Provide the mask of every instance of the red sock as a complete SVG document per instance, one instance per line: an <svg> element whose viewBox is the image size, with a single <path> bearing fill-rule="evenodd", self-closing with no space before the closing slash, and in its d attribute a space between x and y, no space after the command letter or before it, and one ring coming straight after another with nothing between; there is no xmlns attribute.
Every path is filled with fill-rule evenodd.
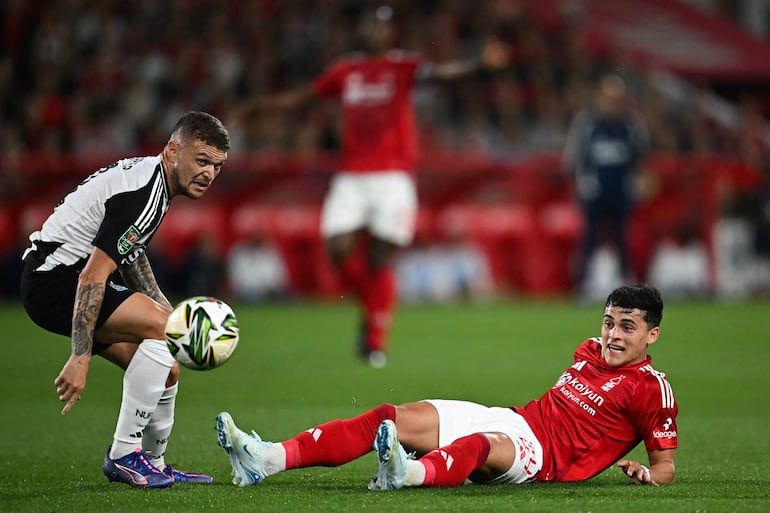
<svg viewBox="0 0 770 513"><path fill-rule="evenodd" d="M376 434L377 429L382 421L387 419L395 420L395 407L391 404L383 404L376 408L354 418L343 420L335 420L312 428L283 443L286 453L286 469L300 468L312 466L337 466L353 460L371 451Z"/></svg>
<svg viewBox="0 0 770 513"><path fill-rule="evenodd" d="M390 265L373 270L369 275L364 298L364 308L368 331L367 336L368 349L384 351L387 349L387 340L390 328L397 295L397 285L394 270Z"/></svg>
<svg viewBox="0 0 770 513"><path fill-rule="evenodd" d="M459 439L445 447L437 449L420 458L420 462L424 464L426 471L425 479L422 486L443 487L457 486L462 484L471 473L485 464L490 450L490 443L487 437L479 432Z"/></svg>

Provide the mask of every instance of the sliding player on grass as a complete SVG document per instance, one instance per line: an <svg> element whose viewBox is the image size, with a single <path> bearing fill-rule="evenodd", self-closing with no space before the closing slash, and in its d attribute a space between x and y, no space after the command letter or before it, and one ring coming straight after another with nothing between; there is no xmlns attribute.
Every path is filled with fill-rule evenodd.
<svg viewBox="0 0 770 513"><path fill-rule="evenodd" d="M357 417L320 424L282 443L263 442L256 433L250 435L238 429L227 411L217 416L218 443L227 451L233 470L234 483L241 486L258 484L266 477L286 470L315 466L337 466L358 458L375 448L380 464L368 487L373 490L391 490L411 486L456 486L467 482L494 484L513 484L537 481L577 481L589 479L615 464L635 483L655 485L674 481L678 407L666 376L652 367L648 347L659 339L663 305L659 292L648 285L618 287L608 297L603 311L601 336L584 341L574 353L574 362L540 398L520 407L488 407L464 401L430 400L398 405L384 404ZM647 464L624 458L640 441L645 443L649 460Z"/></svg>

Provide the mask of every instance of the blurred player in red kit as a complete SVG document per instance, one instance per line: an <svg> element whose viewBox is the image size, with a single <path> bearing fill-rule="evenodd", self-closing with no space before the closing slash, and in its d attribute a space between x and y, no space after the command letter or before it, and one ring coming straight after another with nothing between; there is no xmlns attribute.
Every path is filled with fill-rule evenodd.
<svg viewBox="0 0 770 513"><path fill-rule="evenodd" d="M412 95L413 88L421 80L445 81L468 77L480 71L492 71L505 67L508 62L507 49L497 41L487 43L479 59L429 63L417 54L392 48L396 34L392 8L383 5L374 11L363 13L359 27L363 47L361 52L346 55L332 64L309 84L273 96L252 98L242 107L241 112L295 109L320 99L332 99L340 102L342 110L342 143L341 168L332 181L323 205L321 227L328 254L344 286L355 294L362 307L361 331L357 348L361 357L375 367L385 366L388 335L397 301L397 288L393 266L396 249L409 245L413 239L418 202L414 177L417 156L417 131ZM356 258L360 233L368 234L365 258Z"/></svg>

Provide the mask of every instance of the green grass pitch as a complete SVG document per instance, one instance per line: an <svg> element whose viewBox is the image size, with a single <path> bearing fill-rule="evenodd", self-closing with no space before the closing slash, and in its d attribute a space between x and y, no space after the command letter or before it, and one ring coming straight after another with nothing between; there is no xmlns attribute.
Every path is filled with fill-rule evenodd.
<svg viewBox="0 0 770 513"><path fill-rule="evenodd" d="M102 460L114 429L121 393L122 372L102 360L93 360L85 395L68 417L62 417L53 382L69 353L69 341L34 327L17 304L0 305L3 342L0 369L2 412L0 432L0 511L5 512L301 512L429 511L604 512L770 512L770 402L768 391L770 356L770 303L671 303L666 306L661 340L650 349L657 369L667 372L680 404L677 483L656 488L634 486L614 467L588 482L571 484L535 484L505 487L468 486L451 489L410 489L392 493L371 493L365 488L377 464L373 453L343 467L302 469L272 477L257 487L241 489L231 485L229 462L215 441L214 417L221 410L230 410L240 427L257 429L265 439L279 440L333 418L353 416L386 401L398 403L425 398L467 399L493 405L521 404L545 392L571 362L571 353L582 339L599 334L601 306L522 301L473 306L401 306L395 321L389 366L377 371L354 359L352 343L358 316L352 303L234 307L241 323L241 342L232 360L217 370L202 372L183 370L175 424L166 459L184 469L207 472L216 477L213 486L178 485L163 491L133 490L122 484L108 483L101 471ZM632 455L645 459L640 446Z"/></svg>

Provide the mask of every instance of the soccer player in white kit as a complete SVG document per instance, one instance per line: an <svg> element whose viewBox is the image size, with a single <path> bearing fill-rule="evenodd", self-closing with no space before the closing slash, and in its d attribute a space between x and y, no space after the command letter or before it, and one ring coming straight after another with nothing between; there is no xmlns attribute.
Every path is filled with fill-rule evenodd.
<svg viewBox="0 0 770 513"><path fill-rule="evenodd" d="M164 455L173 424L180 368L165 344L164 328L172 307L158 285L145 252L146 247L159 227L173 197L180 195L195 199L202 197L222 169L230 144L229 134L217 118L202 112L189 112L179 119L161 153L157 155L120 160L93 173L61 200L39 230L30 235L31 246L25 251L21 293L26 312L34 322L49 331L71 338L72 354L55 380L57 395L65 404L61 415L66 415L84 393L91 355L99 355L124 369L123 396L113 441L105 456L103 471L110 481L122 482L137 488L166 488L177 482L209 483L211 476L180 471L165 464ZM124 284L116 283L111 278L117 269Z"/></svg>
<svg viewBox="0 0 770 513"><path fill-rule="evenodd" d="M429 400L398 405L384 404L352 419L336 420L313 427L282 443L265 442L255 433L250 435L238 429L229 413L221 412L217 418L218 442L230 458L235 484L242 486L255 485L270 475L291 469L313 466L338 466L375 450L380 464L368 487L373 490L391 490L412 486L457 486L469 481L481 484L514 484L537 481L571 482L590 479L615 463L634 483L650 485L675 481L675 452L678 442L676 419L679 408L665 374L653 369L647 347L659 340L663 303L657 289L647 285L621 286L609 294L603 310L601 336L583 341L574 353L574 362L540 398L520 407L490 407L466 401ZM642 441L649 455L647 464L625 458Z"/></svg>

